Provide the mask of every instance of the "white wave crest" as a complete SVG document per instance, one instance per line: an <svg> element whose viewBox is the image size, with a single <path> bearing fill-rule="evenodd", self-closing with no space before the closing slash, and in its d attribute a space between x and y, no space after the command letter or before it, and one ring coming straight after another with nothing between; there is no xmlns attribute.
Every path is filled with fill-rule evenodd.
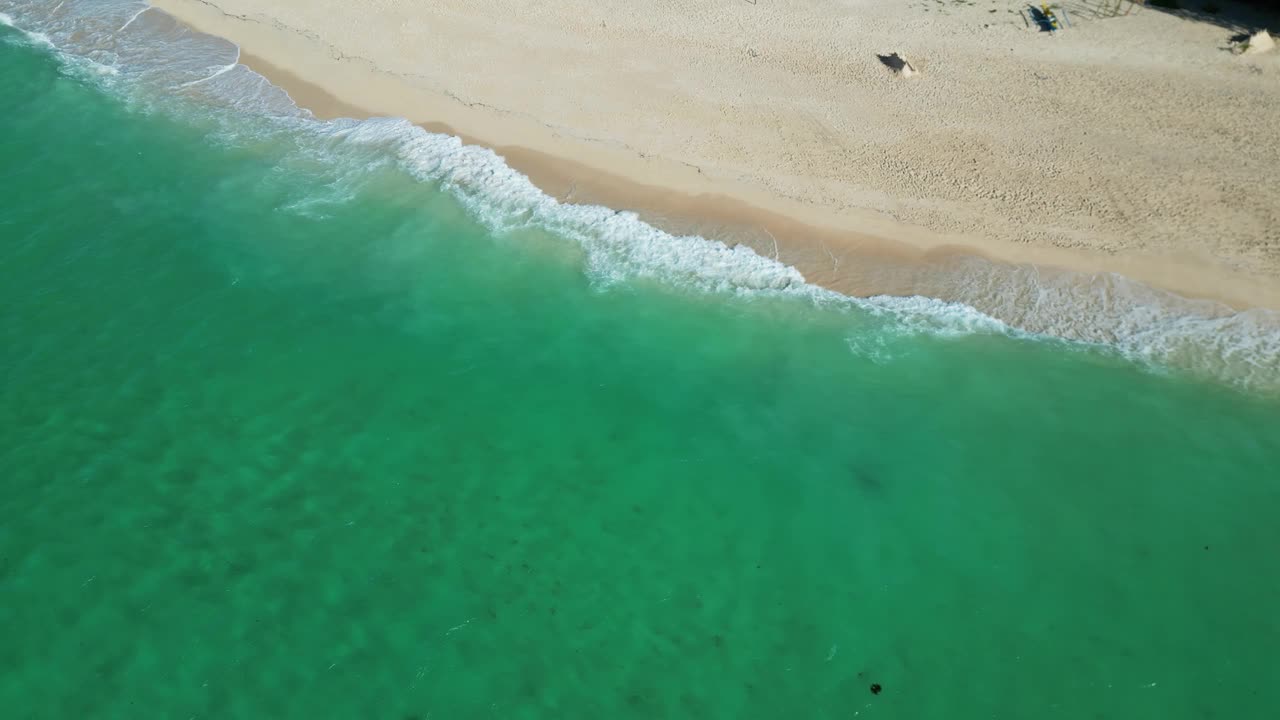
<svg viewBox="0 0 1280 720"><path fill-rule="evenodd" d="M401 119L373 119L359 122L343 121L326 124L333 139L353 144L371 146L394 152L405 169L422 181L438 183L457 197L482 222L497 232L533 225L578 242L587 253L588 269L593 277L608 284L640 276L717 291L787 290L807 291L809 287L798 270L761 256L742 245L730 247L721 242L695 236L674 236L645 223L634 213L597 206L564 204L542 192L525 176L508 166L501 157L489 149L463 144L459 138L428 132Z"/></svg>
<svg viewBox="0 0 1280 720"><path fill-rule="evenodd" d="M575 242L583 249L587 272L595 282L605 285L641 278L708 291L803 297L815 303L855 308L885 320L894 333L925 333L945 337L984 334L1061 339L1107 349L1152 367L1175 367L1254 389L1280 391L1280 313L1264 310L1237 311L1217 303L1189 300L1110 274L1047 273L1028 266L1003 265L975 258L948 269L946 281L930 284L930 290L951 302L921 297L849 298L807 283L799 271L747 248L697 236L674 236L642 221L635 213L596 206L567 204L547 195L490 149L466 145L458 138L429 132L402 119L319 121L261 76L239 63L239 48L228 42L192 31L136 0L52 3L47 0L16 0L0 20L50 47L68 64L83 68L146 107L168 109L177 104L203 109L210 117L228 116L220 130L232 140L244 140L247 127L288 134L305 154L315 147L330 165L341 159L347 172L393 164L420 180L441 186L495 233L535 227ZM849 350L882 362L893 355L885 346L852 338ZM313 212L321 207L302 200L290 207L299 212Z"/></svg>

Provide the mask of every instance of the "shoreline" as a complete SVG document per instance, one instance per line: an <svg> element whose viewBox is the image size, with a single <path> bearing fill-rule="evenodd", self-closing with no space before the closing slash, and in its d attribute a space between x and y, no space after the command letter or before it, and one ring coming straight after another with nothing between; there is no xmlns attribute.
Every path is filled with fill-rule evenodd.
<svg viewBox="0 0 1280 720"><path fill-rule="evenodd" d="M891 218L873 209L833 209L780 196L709 169L644 154L602 141L581 139L529 117L465 103L456 97L415 86L363 59L352 58L301 35L247 18L227 15L214 6L194 0L158 0L151 4L194 30L229 40L240 48L240 62L286 91L297 104L321 118L401 116L430 131L459 136L464 142L490 148L544 192L561 201L633 211L651 225L675 234L699 235L731 245L740 243L798 269L809 282L848 295L921 295L949 301L972 302L954 290L953 267L976 258L1003 267L1010 275L1029 268L1037 272L1080 274L1079 284L1090 284L1099 275L1112 273L1186 298L1217 301L1235 309L1259 308L1280 310L1280 283L1225 267L1207 257L1173 257L1169 253L1131 252L1104 253L937 232Z"/></svg>

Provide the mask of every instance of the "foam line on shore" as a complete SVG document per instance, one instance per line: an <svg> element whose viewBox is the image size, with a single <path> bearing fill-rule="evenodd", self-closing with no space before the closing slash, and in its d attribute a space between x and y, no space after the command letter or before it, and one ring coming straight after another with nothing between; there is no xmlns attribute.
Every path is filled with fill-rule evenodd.
<svg viewBox="0 0 1280 720"><path fill-rule="evenodd" d="M1268 310L1237 311L1215 302L1189 300L1110 274L1059 273L1047 278L1029 266L1009 266L977 260L956 265L948 296L973 302L950 302L922 297L850 298L807 282L799 270L747 248L699 236L671 234L645 222L635 214L596 205L566 204L546 194L495 152L396 118L318 120L260 74L239 63L239 48L230 42L189 30L161 11L143 12L137 2L61 3L40 19L41 2L18 3L17 15L0 18L5 24L19 26L33 42L48 43L69 66L90 67L88 75L151 109L166 110L176 96L215 115L227 111L265 121L253 126L310 138L299 146L326 162L362 157L367 164L393 163L425 183L437 184L458 199L475 217L497 233L532 226L571 240L584 249L588 275L603 285L643 278L714 292L797 295L819 303L848 305L892 320L899 331L947 335L997 333L1070 340L1108 349L1153 367L1174 367L1255 389L1280 389L1280 316ZM246 125L222 121L222 132L234 137Z"/></svg>

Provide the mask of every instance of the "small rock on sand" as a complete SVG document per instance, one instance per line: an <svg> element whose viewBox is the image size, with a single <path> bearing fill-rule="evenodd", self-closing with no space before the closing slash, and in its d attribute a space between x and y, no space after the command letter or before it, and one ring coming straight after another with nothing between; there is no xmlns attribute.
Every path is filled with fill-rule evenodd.
<svg viewBox="0 0 1280 720"><path fill-rule="evenodd" d="M1258 54L1270 51L1275 48L1275 41L1268 31L1264 29L1256 33L1249 38L1244 54Z"/></svg>

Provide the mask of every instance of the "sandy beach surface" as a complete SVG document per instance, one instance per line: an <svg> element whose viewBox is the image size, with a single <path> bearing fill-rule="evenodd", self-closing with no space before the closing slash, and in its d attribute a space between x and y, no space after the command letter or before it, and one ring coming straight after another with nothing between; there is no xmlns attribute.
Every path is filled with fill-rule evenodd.
<svg viewBox="0 0 1280 720"><path fill-rule="evenodd" d="M1050 35L1027 26L1018 3L1005 0L439 0L435 2L318 0L154 0L153 4L196 28L240 44L243 62L267 76L320 116L396 115L495 149L549 193L564 200L635 210L663 228L743 243L796 266L812 281L852 294L923 294L975 303L973 287L958 288L952 270L978 256L1041 269L1088 271L1071 282L1101 284L1113 271L1186 296L1219 299L1237 307L1280 307L1280 53L1233 55L1227 41L1255 20L1226 3L1218 15L1178 15L1147 8L1120 17L1100 18L1101 2L1065 2L1071 27ZM883 60L896 51L918 72L905 78Z"/></svg>

